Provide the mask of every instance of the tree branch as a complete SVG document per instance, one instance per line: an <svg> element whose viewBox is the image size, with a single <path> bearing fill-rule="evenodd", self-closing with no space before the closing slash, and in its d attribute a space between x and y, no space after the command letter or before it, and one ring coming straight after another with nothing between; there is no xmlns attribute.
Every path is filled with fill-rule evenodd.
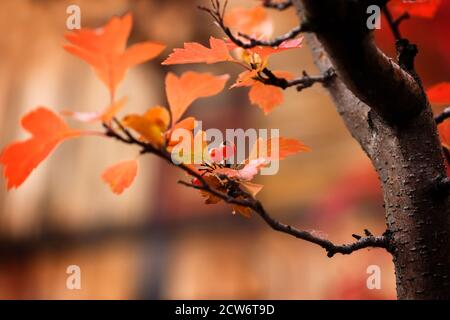
<svg viewBox="0 0 450 320"><path fill-rule="evenodd" d="M211 0L211 4L212 8L208 8L203 6L198 6L199 9L206 12L214 19L217 24L234 44L244 49L249 49L253 48L257 46L266 46L277 47L285 41L290 39L294 39L298 35L303 32L307 32L311 31L308 25L304 23L292 29L288 32L282 35L270 40L263 40L255 39L248 35L242 33L238 33L238 37L235 36L229 27L225 25L224 21L224 17L227 5L228 0L225 0L223 6L221 6L220 0ZM247 39L249 41L242 41L239 37Z"/></svg>
<svg viewBox="0 0 450 320"><path fill-rule="evenodd" d="M208 186L200 186L188 183L184 181L179 181L179 183L192 188L205 191L217 196L226 202L231 204L235 204L247 207L251 209L263 219L273 230L288 234L302 240L318 245L326 250L328 257L333 257L336 253L345 254L350 254L355 251L369 247L386 248L389 252L389 237L387 232L381 236L368 235L364 237L360 237L357 241L349 244L337 245L326 239L318 237L307 231L297 229L289 225L280 222L271 217L264 208L260 201L252 198L251 200L242 200L236 199L222 193L216 191Z"/></svg>
<svg viewBox="0 0 450 320"><path fill-rule="evenodd" d="M267 213L261 202L257 200L250 194L241 190L238 198L226 193L217 190L209 185L205 180L203 176L185 164L175 165L172 161L171 155L163 149L159 149L134 137L116 118L114 121L121 133L117 132L111 125L104 124L107 136L114 138L124 143L132 145L138 145L141 149L141 154L153 154L164 160L168 163L178 167L193 177L197 178L200 183L198 185L179 180L180 184L195 189L204 191L221 199L227 203L245 207L251 209L263 219L272 229L318 245L326 250L329 257L333 257L337 253L344 254L348 254L361 249L372 247L384 248L390 251L389 237L386 232L381 236L375 236L366 233L366 236L359 239L355 242L349 244L335 245L329 240L318 237L307 231L300 230L276 220Z"/></svg>

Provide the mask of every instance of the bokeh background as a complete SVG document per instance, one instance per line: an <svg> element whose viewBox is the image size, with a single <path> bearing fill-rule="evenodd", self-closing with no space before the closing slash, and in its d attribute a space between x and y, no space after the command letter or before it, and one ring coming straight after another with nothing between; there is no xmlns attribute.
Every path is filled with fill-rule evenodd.
<svg viewBox="0 0 450 320"><path fill-rule="evenodd" d="M183 174L152 156L141 157L138 177L133 186L120 197L113 195L99 177L104 168L116 162L136 155L136 149L99 138L81 138L63 144L31 176L21 188L7 193L4 178L0 180L0 299L239 299L395 299L395 278L391 257L382 250L361 250L349 256L337 255L331 259L318 247L272 230L256 216L249 219L233 215L226 205L206 206L197 192L180 186L176 182ZM236 76L240 70L236 66L225 64L164 67L159 64L172 49L192 41L206 43L210 35L223 36L209 17L195 8L198 4L207 5L207 0L78 0L2 0L0 7L0 147L25 136L18 124L21 115L41 104L53 109L97 110L107 104L108 92L85 63L62 50L67 19L66 8L73 3L80 6L83 27L95 27L104 24L111 16L132 12L135 20L130 42L153 40L167 44L168 49L157 59L130 70L117 95L129 97L128 111L142 112L152 105L165 104L164 75L169 70L178 73L190 69ZM312 152L301 154L283 161L278 175L257 178L265 186L259 197L275 218L303 229L312 230L338 243L352 241L351 233L361 234L366 227L376 234L383 233L385 226L379 183L365 155L346 130L325 90L319 85L299 93L293 89L285 91L285 102L268 116L248 102L247 89L226 90L217 96L197 101L188 112L203 120L204 127L231 128L279 128L282 136L298 138L312 148ZM441 45L442 23L436 36L430 35L437 21L419 20L405 23L405 31L422 46L418 69L427 84L449 79L449 48ZM316 73L307 46L272 57L273 69L288 70L298 74L303 70ZM294 9L272 13L276 34L285 32L298 23ZM81 267L81 290L66 289L67 268L70 264ZM381 267L381 290L369 290L366 285L367 269L371 264ZM386 28L381 28L379 42L389 53L393 53L393 40ZM254 0L231 1L230 6L252 7L258 3ZM437 19L450 22L449 9L439 11Z"/></svg>

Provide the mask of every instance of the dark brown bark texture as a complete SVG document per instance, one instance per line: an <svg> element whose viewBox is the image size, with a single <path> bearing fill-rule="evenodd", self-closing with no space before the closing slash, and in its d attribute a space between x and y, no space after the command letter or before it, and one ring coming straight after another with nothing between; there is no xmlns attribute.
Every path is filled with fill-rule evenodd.
<svg viewBox="0 0 450 320"><path fill-rule="evenodd" d="M331 80L327 86L338 111L350 132L370 158L379 176L383 191L390 250L395 266L398 299L450 299L450 206L448 188L441 183L446 176L444 159L431 109L418 78L411 66L414 53L404 61L397 62L384 55L375 45L372 32L367 27L367 7L377 1L326 0L293 0L302 23L307 23L313 32L307 35L306 39L313 52L314 59L319 69L323 72L333 66L338 76ZM378 1L382 5L384 1Z"/></svg>

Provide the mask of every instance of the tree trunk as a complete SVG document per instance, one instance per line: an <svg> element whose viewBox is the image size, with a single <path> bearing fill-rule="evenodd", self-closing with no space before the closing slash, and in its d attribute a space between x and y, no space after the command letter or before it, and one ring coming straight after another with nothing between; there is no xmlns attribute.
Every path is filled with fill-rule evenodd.
<svg viewBox="0 0 450 320"><path fill-rule="evenodd" d="M323 73L332 65L338 76L328 83L329 91L341 116L350 132L370 158L380 178L384 196L387 229L390 243L389 250L392 254L396 272L397 295L399 299L450 299L450 206L448 188L443 182L446 175L444 159L431 109L420 83L414 72L388 58L375 46L372 35L365 26L365 1L323 0L294 0L300 19L310 25L315 34L307 34L306 39L313 52L315 63Z"/></svg>

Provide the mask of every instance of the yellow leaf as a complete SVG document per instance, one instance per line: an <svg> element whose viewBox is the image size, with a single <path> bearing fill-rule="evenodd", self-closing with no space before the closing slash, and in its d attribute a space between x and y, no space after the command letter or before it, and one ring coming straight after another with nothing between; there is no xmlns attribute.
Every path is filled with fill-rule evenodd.
<svg viewBox="0 0 450 320"><path fill-rule="evenodd" d="M170 116L166 108L159 106L149 109L144 115L140 115L132 114L128 115L124 118L122 122L124 126L132 129L140 134L142 138L153 145L157 147L161 147L164 143L165 139L164 134L168 128Z"/></svg>

